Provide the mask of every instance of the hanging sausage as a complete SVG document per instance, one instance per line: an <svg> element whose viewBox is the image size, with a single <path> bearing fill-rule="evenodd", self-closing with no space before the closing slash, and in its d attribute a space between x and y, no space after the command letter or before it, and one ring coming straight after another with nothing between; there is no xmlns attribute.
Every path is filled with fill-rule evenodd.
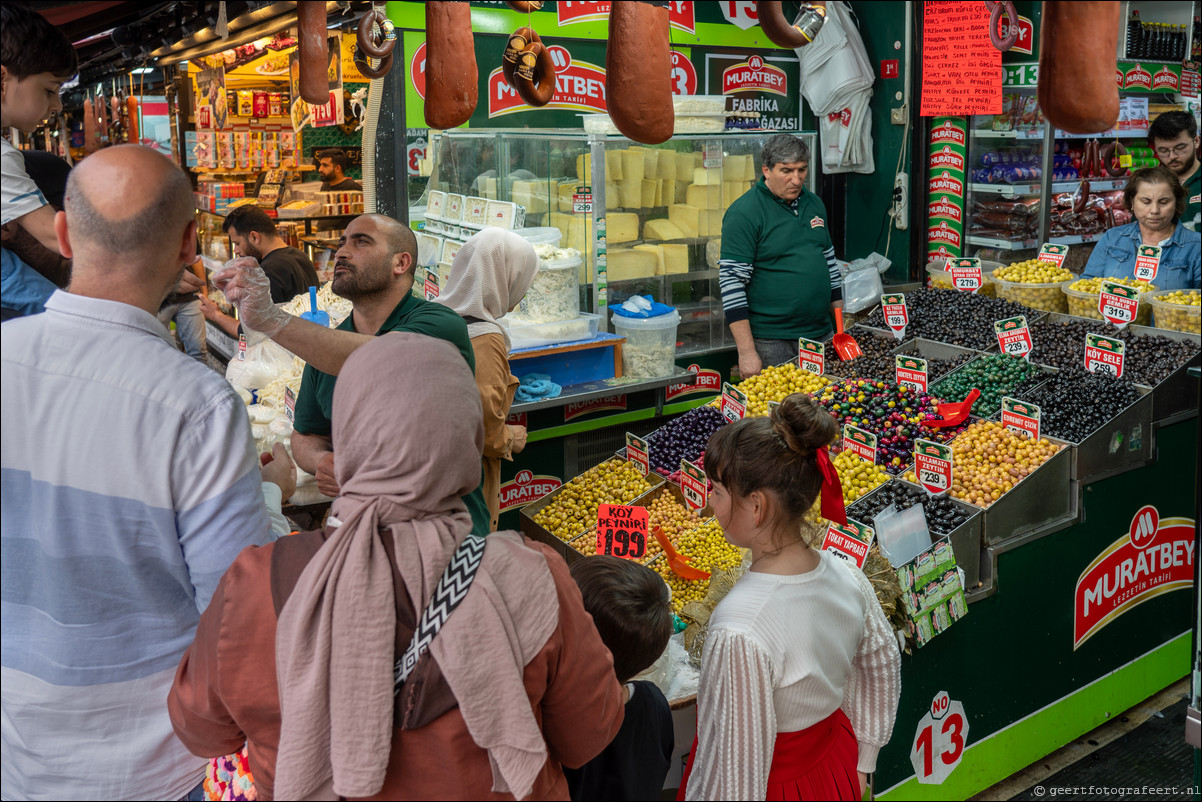
<svg viewBox="0 0 1202 802"><path fill-rule="evenodd" d="M320 106L329 102L329 81L327 75L328 47L328 35L325 2L297 2L298 31L299 77L301 98L307 103Z"/></svg>
<svg viewBox="0 0 1202 802"><path fill-rule="evenodd" d="M478 97L478 75L471 24L471 10L468 3L435 1L426 4L427 39L425 121L429 127L439 129L455 128L466 123L476 108Z"/></svg>
<svg viewBox="0 0 1202 802"><path fill-rule="evenodd" d="M674 126L669 29L669 14L666 2L641 2L616 2L611 5L606 63L606 98L609 114L618 130L629 139L645 144L660 144L673 135Z"/></svg>
<svg viewBox="0 0 1202 802"><path fill-rule="evenodd" d="M1109 130L1117 123L1119 112L1119 93L1115 79L1117 44L1120 22L1120 2L1045 0L1042 5L1039 63L1038 101L1049 124L1068 133L1094 133Z"/></svg>

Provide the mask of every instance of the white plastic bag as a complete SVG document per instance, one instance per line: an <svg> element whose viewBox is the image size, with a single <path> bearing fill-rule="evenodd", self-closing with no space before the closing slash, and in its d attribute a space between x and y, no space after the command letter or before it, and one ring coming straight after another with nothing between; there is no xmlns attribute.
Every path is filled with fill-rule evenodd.
<svg viewBox="0 0 1202 802"><path fill-rule="evenodd" d="M244 359L235 358L230 361L226 373L226 378L234 387L242 387L249 390L258 390L267 386L282 373L291 369L294 358L293 354L269 339L247 348Z"/></svg>
<svg viewBox="0 0 1202 802"><path fill-rule="evenodd" d="M883 291L880 273L873 266L848 273L843 282L843 309L849 313L855 313L871 307L879 301Z"/></svg>

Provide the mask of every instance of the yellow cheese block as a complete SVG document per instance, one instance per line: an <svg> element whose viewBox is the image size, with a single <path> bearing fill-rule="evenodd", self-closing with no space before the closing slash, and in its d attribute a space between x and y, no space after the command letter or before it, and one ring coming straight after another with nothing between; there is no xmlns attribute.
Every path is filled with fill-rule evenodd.
<svg viewBox="0 0 1202 802"><path fill-rule="evenodd" d="M676 182L674 178L665 178L659 180L660 186L660 191L658 194L659 199L657 203L657 207L666 207L676 202L675 191Z"/></svg>
<svg viewBox="0 0 1202 802"><path fill-rule="evenodd" d="M723 158L724 181L753 181L752 173L754 168L754 157L750 155L730 155Z"/></svg>
<svg viewBox="0 0 1202 802"><path fill-rule="evenodd" d="M694 184L688 187L686 193L686 204L692 206L703 209L722 209L722 185L715 186Z"/></svg>
<svg viewBox="0 0 1202 802"><path fill-rule="evenodd" d="M699 221L699 236L705 237L710 236L720 236L722 232L722 223L724 212L720 209L716 210L701 210Z"/></svg>
<svg viewBox="0 0 1202 802"><path fill-rule="evenodd" d="M654 208L657 204L657 196L658 180L643 178L641 188L641 199L640 204L642 208Z"/></svg>
<svg viewBox="0 0 1202 802"><path fill-rule="evenodd" d="M693 176L692 180L694 184L705 185L720 185L722 181L722 170L718 168L695 167L693 171Z"/></svg>
<svg viewBox="0 0 1202 802"><path fill-rule="evenodd" d="M675 180L674 202L677 203L684 204L687 200L687 189L692 186L691 182L687 180Z"/></svg>
<svg viewBox="0 0 1202 802"><path fill-rule="evenodd" d="M700 215L700 210L693 206L682 204L673 204L669 210L669 219L683 232L686 237L699 237Z"/></svg>
<svg viewBox="0 0 1202 802"><path fill-rule="evenodd" d="M591 181L591 154L583 154L576 157L576 173L579 180L585 183Z"/></svg>
<svg viewBox="0 0 1202 802"><path fill-rule="evenodd" d="M742 181L737 181L733 182L724 182L723 187L723 208L728 208L733 202L746 193L749 187L748 182Z"/></svg>
<svg viewBox="0 0 1202 802"><path fill-rule="evenodd" d="M533 195L526 193L520 193L516 192L512 194L512 200L525 208L527 214L539 214L544 213L550 210L550 205L549 198L545 195Z"/></svg>
<svg viewBox="0 0 1202 802"><path fill-rule="evenodd" d="M592 237L592 221L589 215L574 215L554 212L549 215L549 224L562 232L561 247L574 248L585 253L591 253L593 248Z"/></svg>
<svg viewBox="0 0 1202 802"><path fill-rule="evenodd" d="M659 177L658 168L658 162L660 151L652 148L644 148L642 151L644 159L644 179L653 179Z"/></svg>
<svg viewBox="0 0 1202 802"><path fill-rule="evenodd" d="M498 195L497 180L495 177L487 177L483 179L481 190L481 195L487 199L496 200Z"/></svg>
<svg viewBox="0 0 1202 802"><path fill-rule="evenodd" d="M683 244L664 244L662 247L664 255L664 272L668 274L687 273L689 269L688 250L689 245Z"/></svg>
<svg viewBox="0 0 1202 802"><path fill-rule="evenodd" d="M606 204L613 207L620 207L622 203L620 183L613 182L606 180Z"/></svg>
<svg viewBox="0 0 1202 802"><path fill-rule="evenodd" d="M612 282L656 275L658 262L655 254L644 250L636 250L632 248L608 248L607 253L607 281Z"/></svg>
<svg viewBox="0 0 1202 802"><path fill-rule="evenodd" d="M605 178L607 182L620 180L623 176L622 167L622 159L621 155L623 151L614 149L605 151Z"/></svg>
<svg viewBox="0 0 1202 802"><path fill-rule="evenodd" d="M574 181L567 181L559 184L557 193L558 197L557 207L559 212L571 213L573 209L573 197L577 183Z"/></svg>
<svg viewBox="0 0 1202 802"><path fill-rule="evenodd" d="M695 168L700 166L701 162L701 154L694 152L689 152L685 153L677 153L675 161L676 163L676 178L678 182L692 182Z"/></svg>
<svg viewBox="0 0 1202 802"><path fill-rule="evenodd" d="M618 182L620 195L619 196L620 201L617 205L623 208L632 209L637 209L641 207L642 203L642 178L623 178Z"/></svg>
<svg viewBox="0 0 1202 802"><path fill-rule="evenodd" d="M657 179L653 181L655 185L654 194L654 200L653 207L660 207L665 205L663 201L663 179Z"/></svg>
<svg viewBox="0 0 1202 802"><path fill-rule="evenodd" d="M644 177L644 167L645 163L641 152L633 150L620 151L621 155L622 180L636 180L641 181Z"/></svg>
<svg viewBox="0 0 1202 802"><path fill-rule="evenodd" d="M656 267L656 275L663 275L665 272L665 256L664 247L660 245L642 244L634 246L633 250L644 251L654 254L657 260Z"/></svg>
<svg viewBox="0 0 1202 802"><path fill-rule="evenodd" d="M649 240L670 240L681 239L686 236L682 229L670 220L660 219L656 219L647 221L644 227L644 239Z"/></svg>
<svg viewBox="0 0 1202 802"><path fill-rule="evenodd" d="M513 181L511 190L515 195L542 196L549 199L550 191L550 184L546 181Z"/></svg>
<svg viewBox="0 0 1202 802"><path fill-rule="evenodd" d="M606 214L606 239L608 244L627 242L639 239L639 219L637 214L631 213L619 213L615 212Z"/></svg>
<svg viewBox="0 0 1202 802"><path fill-rule="evenodd" d="M663 149L658 151L657 162L657 177L661 179L676 179L676 160L677 154L674 150Z"/></svg>

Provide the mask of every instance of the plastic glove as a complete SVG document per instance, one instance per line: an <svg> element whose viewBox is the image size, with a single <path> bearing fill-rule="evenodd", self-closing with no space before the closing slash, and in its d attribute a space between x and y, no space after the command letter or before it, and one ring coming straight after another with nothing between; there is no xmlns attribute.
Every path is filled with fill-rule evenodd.
<svg viewBox="0 0 1202 802"><path fill-rule="evenodd" d="M212 275L212 282L238 310L239 316L249 347L277 335L293 318L272 302L269 279L253 257L241 257L228 262Z"/></svg>

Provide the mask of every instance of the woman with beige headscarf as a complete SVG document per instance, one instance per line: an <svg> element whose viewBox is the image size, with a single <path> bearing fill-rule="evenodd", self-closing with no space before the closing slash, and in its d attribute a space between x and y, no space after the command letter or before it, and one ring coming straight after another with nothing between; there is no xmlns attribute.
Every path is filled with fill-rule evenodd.
<svg viewBox="0 0 1202 802"><path fill-rule="evenodd" d="M391 332L361 347L347 360L334 392L333 431L340 448L334 470L342 489L325 529L280 539L267 547L245 549L223 577L178 670L167 704L177 734L193 753L206 758L233 753L246 741L258 798L445 798L504 799L568 797L561 765L580 766L600 752L616 734L623 716L622 695L611 662L562 559L550 549L505 531L477 541L462 497L480 481L481 409L470 370L453 345L421 335ZM482 552L474 580L414 665L407 657L419 616L439 608L429 600L464 547ZM403 663L411 672L398 687L393 680Z"/></svg>
<svg viewBox="0 0 1202 802"><path fill-rule="evenodd" d="M524 449L527 434L525 427L506 424L519 380L510 373L508 358L510 343L507 331L497 320L516 307L526 293L537 272L539 260L531 244L513 232L495 228L486 228L464 243L454 258L448 280L436 301L458 313L467 322L476 364L476 379L482 404L485 436L483 454L483 494L489 509L492 530L497 529L500 509L500 463Z"/></svg>

